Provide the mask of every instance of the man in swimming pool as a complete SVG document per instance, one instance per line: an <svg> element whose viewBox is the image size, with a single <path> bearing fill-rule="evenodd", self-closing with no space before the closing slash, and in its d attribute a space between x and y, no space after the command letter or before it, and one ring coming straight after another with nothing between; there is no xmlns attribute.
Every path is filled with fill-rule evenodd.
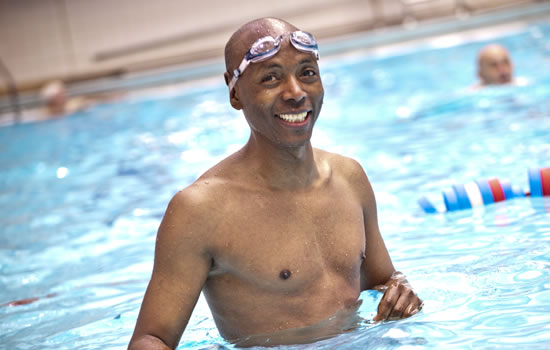
<svg viewBox="0 0 550 350"><path fill-rule="evenodd" d="M503 46L496 44L490 44L481 49L478 55L478 78L479 76L481 86L490 85L494 85L509 84L513 82L513 66L508 51Z"/></svg>
<svg viewBox="0 0 550 350"><path fill-rule="evenodd" d="M250 138L244 147L210 169L195 182L175 195L170 202L158 231L153 272L130 344L131 349L176 348L202 290L205 296L220 334L229 341L242 345L295 343L311 341L332 335L335 327L341 332L351 327L340 315L354 316L361 290L377 288L385 290L374 321L396 319L411 316L420 310L422 303L402 275L396 272L379 231L374 194L368 179L361 166L355 160L313 148L310 141L314 124L321 109L324 93L319 73L317 45L311 34L300 31L289 23L274 18L263 18L247 23L235 32L226 45L225 54L230 103L236 110L242 110L251 130Z"/></svg>

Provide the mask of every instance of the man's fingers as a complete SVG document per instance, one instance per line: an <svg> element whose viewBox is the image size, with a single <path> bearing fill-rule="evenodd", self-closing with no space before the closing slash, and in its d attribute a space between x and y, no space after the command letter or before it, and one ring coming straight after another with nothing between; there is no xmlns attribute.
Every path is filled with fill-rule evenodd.
<svg viewBox="0 0 550 350"><path fill-rule="evenodd" d="M422 305L422 301L418 297L411 289L404 289L401 293L399 298L390 316L391 319L398 318L405 318L409 317L413 315L419 311Z"/></svg>
<svg viewBox="0 0 550 350"><path fill-rule="evenodd" d="M423 302L420 299L416 298L415 302L411 303L407 308L405 314L404 312L403 317L409 317L417 313L421 310L423 306Z"/></svg>
<svg viewBox="0 0 550 350"><path fill-rule="evenodd" d="M398 299L393 308L392 311L388 317L388 319L398 319L402 318L407 309L409 305L409 299L407 295L405 294L401 294Z"/></svg>
<svg viewBox="0 0 550 350"><path fill-rule="evenodd" d="M386 292L379 303L377 315L372 319L376 322L392 319L397 319L409 317L419 312L423 304L422 302L411 289L399 286L393 287L392 285Z"/></svg>
<svg viewBox="0 0 550 350"><path fill-rule="evenodd" d="M378 311L377 315L372 319L376 322L386 320L391 313L399 297L399 295L396 288L392 288L390 287L384 294L378 306Z"/></svg>

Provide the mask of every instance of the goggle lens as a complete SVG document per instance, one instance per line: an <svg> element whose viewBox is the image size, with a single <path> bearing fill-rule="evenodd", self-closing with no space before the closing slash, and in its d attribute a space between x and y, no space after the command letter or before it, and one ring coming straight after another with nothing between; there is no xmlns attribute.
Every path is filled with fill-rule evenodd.
<svg viewBox="0 0 550 350"><path fill-rule="evenodd" d="M291 40L296 44L297 44L309 47L313 47L317 48L317 44L315 40L312 35L306 32L300 31L296 31L298 32L293 32L291 35Z"/></svg>
<svg viewBox="0 0 550 350"><path fill-rule="evenodd" d="M258 41L251 47L250 52L252 56L258 55L262 55L273 49L277 46L276 44L276 40L271 37L265 37L267 38L263 38Z"/></svg>
<svg viewBox="0 0 550 350"><path fill-rule="evenodd" d="M280 45L280 38L277 40L270 36L258 39L251 47L245 56L248 61L253 62L258 62L264 59L266 59L277 53Z"/></svg>

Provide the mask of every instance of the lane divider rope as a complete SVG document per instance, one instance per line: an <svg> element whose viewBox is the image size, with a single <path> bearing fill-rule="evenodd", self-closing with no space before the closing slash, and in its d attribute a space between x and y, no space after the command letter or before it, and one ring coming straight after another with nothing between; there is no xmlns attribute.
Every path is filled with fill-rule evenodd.
<svg viewBox="0 0 550 350"><path fill-rule="evenodd" d="M455 184L451 188L447 188L442 191L443 199L445 206L445 212L469 209L474 207L486 205L519 197L524 197L528 196L535 197L550 196L550 167L545 168L532 168L528 170L528 176L530 191L526 193L519 187L510 183L508 180L501 180L494 178L486 180L478 180L462 184ZM418 203L425 213L436 213L440 212L425 195L418 199Z"/></svg>

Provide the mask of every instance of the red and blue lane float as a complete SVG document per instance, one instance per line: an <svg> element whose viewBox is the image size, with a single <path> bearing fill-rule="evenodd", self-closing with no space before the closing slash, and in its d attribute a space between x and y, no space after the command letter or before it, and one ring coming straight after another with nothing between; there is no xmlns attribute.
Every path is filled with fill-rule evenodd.
<svg viewBox="0 0 550 350"><path fill-rule="evenodd" d="M486 180L479 180L463 184L456 184L442 192L443 200L445 204L446 212L468 209L479 206L482 206L515 198L528 196L535 197L550 196L550 168L542 168L540 169L529 169L528 173L530 192L525 193L520 187L513 185L507 180L492 179ZM426 213L438 213L437 208L425 197L421 197L417 202Z"/></svg>

